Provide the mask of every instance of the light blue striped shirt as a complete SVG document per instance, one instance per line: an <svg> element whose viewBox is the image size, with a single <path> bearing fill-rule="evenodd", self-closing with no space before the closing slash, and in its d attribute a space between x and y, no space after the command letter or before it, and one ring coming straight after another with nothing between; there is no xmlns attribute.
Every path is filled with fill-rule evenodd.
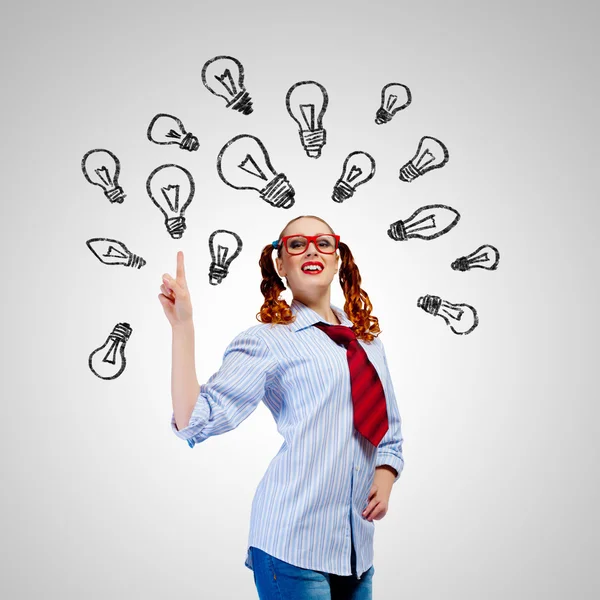
<svg viewBox="0 0 600 600"><path fill-rule="evenodd" d="M284 440L258 485L252 504L245 566L253 570L250 546L256 547L279 559L299 567L341 575L351 575L351 539L356 553L356 576L360 577L373 563L373 541L375 522L367 520L361 515L367 504L376 466L387 464L397 471L396 482L403 468L401 420L382 342L377 337L370 343L358 340L380 376L386 397L389 428L377 448L354 429L349 370L345 347L337 344L312 324L325 319L295 298L290 305L296 321L288 325L258 324L237 335L226 349L220 369L202 386L187 428L178 431L173 414L171 424L176 435L187 441L191 448L210 437L231 431L247 418L262 400L270 411ZM351 327L352 323L342 309L330 305L341 324Z"/></svg>

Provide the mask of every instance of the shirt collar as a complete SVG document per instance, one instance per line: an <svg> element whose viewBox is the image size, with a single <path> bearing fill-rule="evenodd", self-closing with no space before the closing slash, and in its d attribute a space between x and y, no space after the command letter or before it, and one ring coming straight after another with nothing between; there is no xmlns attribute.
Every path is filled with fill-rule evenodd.
<svg viewBox="0 0 600 600"><path fill-rule="evenodd" d="M292 300L291 308L292 312L296 318L291 325L292 331L297 331L313 325L318 322L323 322L328 323L316 312L296 299ZM353 323L347 316L343 310L333 304L329 304L332 310L340 321L341 325L352 327Z"/></svg>

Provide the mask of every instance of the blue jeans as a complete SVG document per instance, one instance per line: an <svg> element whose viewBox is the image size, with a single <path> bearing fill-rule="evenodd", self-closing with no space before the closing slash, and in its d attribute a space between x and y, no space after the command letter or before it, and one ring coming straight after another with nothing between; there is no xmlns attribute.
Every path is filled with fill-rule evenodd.
<svg viewBox="0 0 600 600"><path fill-rule="evenodd" d="M270 555L259 548L251 547L253 565L254 579L260 600L372 600L372 579L374 572L373 565L358 580L356 575L343 576L299 567L290 564ZM352 546L352 559L356 556ZM353 571L355 569L353 560Z"/></svg>

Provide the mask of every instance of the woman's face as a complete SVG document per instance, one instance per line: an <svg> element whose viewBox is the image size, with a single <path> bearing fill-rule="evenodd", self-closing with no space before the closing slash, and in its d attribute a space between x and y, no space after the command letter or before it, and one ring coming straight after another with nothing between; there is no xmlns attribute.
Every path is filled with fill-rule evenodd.
<svg viewBox="0 0 600 600"><path fill-rule="evenodd" d="M290 255L284 247L281 251L281 258L275 258L278 273L283 278L287 278L287 284L294 296L306 296L315 297L327 291L338 269L339 255L337 251L332 254L325 254L317 250L315 244L312 240L300 254ZM284 231L282 237L295 234L306 235L331 234L332 232L328 226L319 220L308 217L303 217L290 224ZM313 262L323 266L321 271L306 271L302 269L303 265Z"/></svg>

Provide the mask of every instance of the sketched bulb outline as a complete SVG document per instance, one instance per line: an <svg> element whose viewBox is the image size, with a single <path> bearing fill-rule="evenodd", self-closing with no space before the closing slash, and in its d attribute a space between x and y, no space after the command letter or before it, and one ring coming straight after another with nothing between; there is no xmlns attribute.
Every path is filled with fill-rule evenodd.
<svg viewBox="0 0 600 600"><path fill-rule="evenodd" d="M460 219L460 214L454 208L440 204L424 205L418 209L406 220L398 220L390 225L387 233L390 238L396 241L405 241L412 238L417 238L427 240L434 239L448 232L457 224Z"/></svg>
<svg viewBox="0 0 600 600"><path fill-rule="evenodd" d="M117 157L111 152L105 149L94 149L87 152L84 156L81 163L81 168L85 177L91 184L100 186L111 203L122 203L126 196L123 191L118 182L118 178L120 171L120 163Z"/></svg>
<svg viewBox="0 0 600 600"><path fill-rule="evenodd" d="M401 167L399 177L402 181L411 182L418 177L434 169L443 167L449 161L449 154L445 145L439 140L430 136L423 136L420 141L415 154L411 160Z"/></svg>
<svg viewBox="0 0 600 600"><path fill-rule="evenodd" d="M161 211L165 218L165 225L172 238L177 239L181 238L186 227L184 212L194 197L195 185L192 176L185 168L175 164L166 164L158 167L149 175L146 185L147 192L153 202Z"/></svg>
<svg viewBox="0 0 600 600"><path fill-rule="evenodd" d="M465 303L451 303L435 295L426 295L418 298L417 306L421 308L428 313L442 318L455 334L462 335L466 335L473 331L478 324L479 320L475 308Z"/></svg>
<svg viewBox="0 0 600 600"><path fill-rule="evenodd" d="M308 157L315 158L320 157L322 148L326 142L326 132L323 127L322 120L328 104L328 95L325 87L317 82L308 80L295 83L288 91L286 97L286 104L289 114L296 122L299 128L299 136Z"/></svg>
<svg viewBox="0 0 600 600"><path fill-rule="evenodd" d="M133 330L128 323L118 323L113 329L102 346L99 347L90 354L88 361L88 365L92 372L101 379L109 380L118 377L126 367L125 346Z"/></svg>
<svg viewBox="0 0 600 600"><path fill-rule="evenodd" d="M140 268L146 264L145 259L130 252L124 243L114 239L106 238L92 238L86 241L87 246L92 252L103 264L110 265L120 265L129 267Z"/></svg>
<svg viewBox="0 0 600 600"><path fill-rule="evenodd" d="M480 268L488 270L495 270L497 269L500 257L499 251L493 245L485 244L479 247L469 255L460 257L451 263L451 269L462 272L476 268Z"/></svg>
<svg viewBox="0 0 600 600"><path fill-rule="evenodd" d="M157 144L164 145L176 144L183 150L194 151L199 148L199 143L197 137L186 131L181 120L174 116L164 113L158 113L152 120L147 131L147 136L149 140Z"/></svg>
<svg viewBox="0 0 600 600"><path fill-rule="evenodd" d="M211 59L204 64L201 75L204 86L213 94L226 100L226 106L247 115L253 113L252 102L249 94L246 90L244 84L244 71L243 66L240 61L230 56L218 56Z"/></svg>
<svg viewBox="0 0 600 600"><path fill-rule="evenodd" d="M215 285L220 284L227 275L232 261L238 256L243 246L241 238L234 232L220 229L213 231L209 239L209 248L212 261L209 270L209 280L211 285Z"/></svg>
<svg viewBox="0 0 600 600"><path fill-rule="evenodd" d="M409 88L403 84L397 83L389 83L383 87L381 94L381 105L376 114L375 122L378 124L384 124L389 122L395 114L409 105L413 99Z"/></svg>
<svg viewBox="0 0 600 600"><path fill-rule="evenodd" d="M217 160L217 167L218 173L223 182L233 188L242 190L251 189L258 191L263 200L275 207L290 208L294 203L294 190L284 173L276 173L268 153L262 142L254 136L246 134L240 134L227 142L220 151Z"/></svg>
<svg viewBox="0 0 600 600"><path fill-rule="evenodd" d="M342 174L336 183L334 187L332 198L336 202L340 203L349 198L353 195L357 187L367 182L374 176L376 168L374 159L370 154L360 151L350 152L344 162Z"/></svg>

